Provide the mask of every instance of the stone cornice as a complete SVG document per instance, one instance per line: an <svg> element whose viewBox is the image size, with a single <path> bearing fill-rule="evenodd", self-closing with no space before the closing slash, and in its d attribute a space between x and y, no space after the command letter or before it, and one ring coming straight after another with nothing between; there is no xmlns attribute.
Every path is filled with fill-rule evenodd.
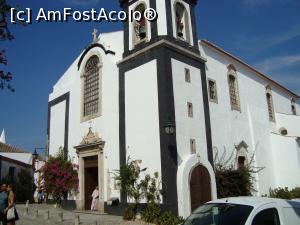
<svg viewBox="0 0 300 225"><path fill-rule="evenodd" d="M196 60L202 63L205 63L207 60L203 57L200 55L190 51L171 42L164 39L161 40L138 51L126 57L117 63L117 65L124 63L128 61L133 58L137 57L142 54L153 49L154 48L161 47L161 46L170 48L171 49L178 52L178 53L183 54Z"/></svg>

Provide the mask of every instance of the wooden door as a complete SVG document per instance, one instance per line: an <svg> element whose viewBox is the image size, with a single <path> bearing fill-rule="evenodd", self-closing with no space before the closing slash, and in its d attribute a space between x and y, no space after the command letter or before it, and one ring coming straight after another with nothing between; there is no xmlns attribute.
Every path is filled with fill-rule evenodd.
<svg viewBox="0 0 300 225"><path fill-rule="evenodd" d="M85 210L90 210L91 208L92 198L91 196L96 186L98 186L98 158L97 156L95 157L89 157L84 159L85 166L84 179L84 186L85 194L84 192L85 200Z"/></svg>
<svg viewBox="0 0 300 225"><path fill-rule="evenodd" d="M200 165L193 169L190 179L190 188L191 206L191 210L193 211L200 206L205 203L209 201L211 201L211 187L210 176L208 171L204 166Z"/></svg>

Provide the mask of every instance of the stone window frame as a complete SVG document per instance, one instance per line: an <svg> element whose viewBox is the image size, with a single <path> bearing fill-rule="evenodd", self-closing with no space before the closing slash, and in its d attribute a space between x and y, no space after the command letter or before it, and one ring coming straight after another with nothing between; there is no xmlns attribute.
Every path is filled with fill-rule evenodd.
<svg viewBox="0 0 300 225"><path fill-rule="evenodd" d="M210 101L214 103L218 104L218 97L217 84L216 80L209 78L208 79L207 83L208 91L208 96ZM213 82L214 84L215 94L215 98L211 98L211 93L210 82Z"/></svg>
<svg viewBox="0 0 300 225"><path fill-rule="evenodd" d="M190 83L191 83L191 76L190 69L188 68L183 69L185 70L185 82Z"/></svg>
<svg viewBox="0 0 300 225"><path fill-rule="evenodd" d="M103 69L103 65L102 58L99 52L95 51L91 51L90 53L86 55L85 60L83 64L84 65L81 70L81 108L80 119L81 123L94 119L101 116L102 114L102 83ZM99 74L99 78L98 82L99 86L98 95L99 102L98 103L98 112L90 115L85 116L84 113L84 100L85 76L85 72L86 66L89 60L94 56L98 57L99 61L98 66Z"/></svg>
<svg viewBox="0 0 300 225"><path fill-rule="evenodd" d="M190 17L188 11L186 7L181 1L177 0L175 1L174 2L173 8L174 12L174 18L172 19L176 20L174 22L175 26L174 28L176 36L177 39L181 40L190 44L191 44L192 35L189 22L191 18ZM177 16L177 6L179 5L182 7L183 11L183 15L182 15L184 22L184 30L183 37L180 37L178 32L177 21L176 22Z"/></svg>
<svg viewBox="0 0 300 225"><path fill-rule="evenodd" d="M193 118L194 116L194 114L193 103L189 102L187 102L187 106L188 116L189 118Z"/></svg>
<svg viewBox="0 0 300 225"><path fill-rule="evenodd" d="M291 100L291 107L292 115L297 115L296 102L296 101L293 97Z"/></svg>
<svg viewBox="0 0 300 225"><path fill-rule="evenodd" d="M269 85L267 85L266 88L266 99L267 103L268 117L270 122L276 122L275 115L275 111L274 107L272 91L272 87Z"/></svg>
<svg viewBox="0 0 300 225"><path fill-rule="evenodd" d="M190 141L190 150L191 154L196 154L197 153L196 140L193 138L191 138Z"/></svg>
<svg viewBox="0 0 300 225"><path fill-rule="evenodd" d="M147 20L146 18L146 25L145 30L146 28L146 34L145 38L141 39L143 40L138 40L137 35L136 37L135 26L137 22L138 21L133 21L131 22L132 30L132 40L133 48L138 45L140 44L148 41L148 35L149 37L148 31L149 33L148 28L149 24ZM143 5L145 10L146 9L148 8L148 7L146 2L144 1L138 1L135 7L134 8L133 12L134 12L138 9L137 8Z"/></svg>
<svg viewBox="0 0 300 225"><path fill-rule="evenodd" d="M228 70L227 74L228 80L228 85L229 93L231 108L233 110L239 111L241 112L240 96L239 92L238 77L236 68L234 65L230 64L227 68ZM230 78L233 78L233 84L231 83L232 79Z"/></svg>

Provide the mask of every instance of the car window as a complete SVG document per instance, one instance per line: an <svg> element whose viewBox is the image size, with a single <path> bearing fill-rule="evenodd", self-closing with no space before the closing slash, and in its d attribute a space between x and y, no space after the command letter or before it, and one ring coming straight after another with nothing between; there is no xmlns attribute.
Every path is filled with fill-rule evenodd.
<svg viewBox="0 0 300 225"><path fill-rule="evenodd" d="M184 225L244 225L250 214L253 209L252 206L233 204L225 203L218 203L214 204L205 204L197 209L188 217L184 223Z"/></svg>
<svg viewBox="0 0 300 225"><path fill-rule="evenodd" d="M280 225L280 222L278 213L276 208L269 208L271 209L267 209L260 212L255 216L253 220L252 225Z"/></svg>

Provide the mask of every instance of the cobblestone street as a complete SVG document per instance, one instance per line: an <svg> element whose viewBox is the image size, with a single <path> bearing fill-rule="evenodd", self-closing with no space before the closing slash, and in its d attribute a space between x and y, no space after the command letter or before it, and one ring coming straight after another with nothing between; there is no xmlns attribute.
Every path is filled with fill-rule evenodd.
<svg viewBox="0 0 300 225"><path fill-rule="evenodd" d="M116 225L120 224L129 225L137 225L142 223L134 222L123 221L122 217L118 216L104 215L95 214L91 213L80 213L72 211L69 211L58 208L56 208L52 205L38 205L29 205L28 211L28 215L26 215L26 205L17 205L17 209L19 214L20 220L16 222L19 225L40 225L49 224L78 225ZM79 223L77 223L76 219L79 215ZM49 210L49 220L46 218ZM61 222L61 212L63 219Z"/></svg>

